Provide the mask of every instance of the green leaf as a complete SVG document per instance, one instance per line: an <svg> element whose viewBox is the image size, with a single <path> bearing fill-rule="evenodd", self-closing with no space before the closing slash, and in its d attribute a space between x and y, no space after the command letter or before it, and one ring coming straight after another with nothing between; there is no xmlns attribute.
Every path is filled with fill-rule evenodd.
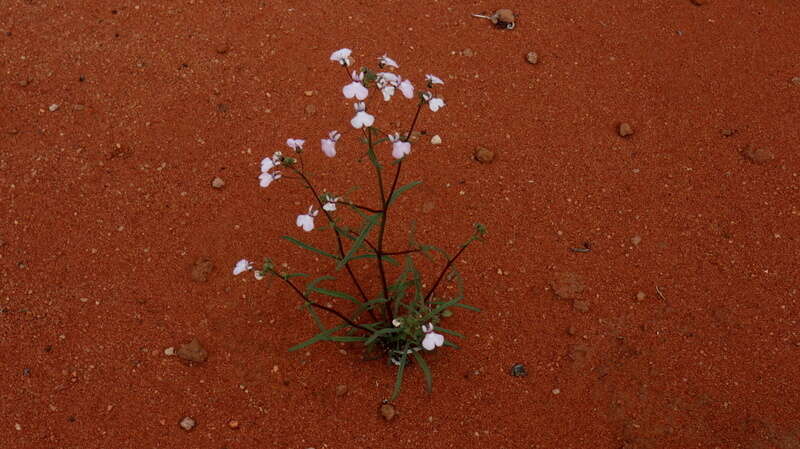
<svg viewBox="0 0 800 449"><path fill-rule="evenodd" d="M387 206L391 204L404 193L410 189L422 183L422 181L414 181L410 183L400 187L393 192L391 196L387 202Z"/></svg>
<svg viewBox="0 0 800 449"><path fill-rule="evenodd" d="M360 255L355 256L350 260L353 261L361 259L377 259L377 255L375 254L362 254ZM384 260L395 266L399 266L399 262L395 259L390 256L385 255L381 258Z"/></svg>
<svg viewBox="0 0 800 449"><path fill-rule="evenodd" d="M413 354L415 359L420 366L423 372L425 380L425 388L428 393L432 393L432 376L431 371L428 365L423 356L419 354L416 350Z"/></svg>
<svg viewBox="0 0 800 449"><path fill-rule="evenodd" d="M308 250L326 257L328 257L338 261L340 259L336 256L331 254L293 238L289 236L283 236L282 238L304 249Z"/></svg>
<svg viewBox="0 0 800 449"><path fill-rule="evenodd" d="M335 342L357 342L364 341L366 337L360 336L362 337L350 336L331 336L328 340Z"/></svg>
<svg viewBox="0 0 800 449"><path fill-rule="evenodd" d="M435 330L443 333L446 334L452 335L461 338L465 338L465 336L455 331L454 331L444 328L437 326L435 326Z"/></svg>
<svg viewBox="0 0 800 449"><path fill-rule="evenodd" d="M382 304L389 300L385 298L378 298L362 303L359 307L354 313L352 319L354 320L357 318L365 311L372 308L377 305ZM370 325L363 325L371 329Z"/></svg>
<svg viewBox="0 0 800 449"><path fill-rule="evenodd" d="M314 288L316 288L316 285L323 281L328 280L335 280L336 278L332 276L328 275L324 275L314 279L308 283L306 284L304 293L307 297L309 294L309 292L313 291Z"/></svg>
<svg viewBox="0 0 800 449"><path fill-rule="evenodd" d="M391 395L390 401L395 400L398 396L400 392L403 379L404 370L407 363L407 351L409 346L410 345L406 344L402 352L400 363L392 396Z"/></svg>
<svg viewBox="0 0 800 449"><path fill-rule="evenodd" d="M303 306L310 315L311 315L312 319L320 330L322 332L328 331L327 330L319 317L319 316L314 309L309 303L305 302L304 301Z"/></svg>
<svg viewBox="0 0 800 449"><path fill-rule="evenodd" d="M388 334L400 332L403 328L394 327L389 328L385 328L377 331L370 335L370 337L366 340L365 345L368 345L375 341L377 338L383 335L388 335Z"/></svg>
<svg viewBox="0 0 800 449"><path fill-rule="evenodd" d="M283 275L284 278L288 280L296 277L308 277L311 275L304 273L291 273Z"/></svg>
<svg viewBox="0 0 800 449"><path fill-rule="evenodd" d="M326 341L331 339L332 334L350 325L343 323L338 325L317 334L313 337L288 349L288 352L293 352L311 345L320 341Z"/></svg>
<svg viewBox="0 0 800 449"><path fill-rule="evenodd" d="M333 297L338 298L345 299L354 303L358 305L362 303L356 299L356 298L346 293L342 292L336 290L326 289L319 287L314 286L306 290Z"/></svg>
<svg viewBox="0 0 800 449"><path fill-rule="evenodd" d="M351 246L344 258L343 258L337 263L336 270L340 269L346 265L357 253L360 248L363 244L372 227L377 223L378 218L382 214L374 214L367 218L359 235Z"/></svg>

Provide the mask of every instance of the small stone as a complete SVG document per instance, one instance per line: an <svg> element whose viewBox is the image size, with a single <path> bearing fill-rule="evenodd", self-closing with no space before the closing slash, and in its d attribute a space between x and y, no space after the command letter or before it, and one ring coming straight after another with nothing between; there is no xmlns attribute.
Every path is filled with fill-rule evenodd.
<svg viewBox="0 0 800 449"><path fill-rule="evenodd" d="M578 331L576 327L572 325L570 325L567 329L566 331L568 335L573 336L577 335Z"/></svg>
<svg viewBox="0 0 800 449"><path fill-rule="evenodd" d="M525 367L524 364L519 363L514 365L513 365L510 371L511 376L516 377L525 377L527 376L527 372Z"/></svg>
<svg viewBox="0 0 800 449"><path fill-rule="evenodd" d="M539 57L537 53L535 52L531 52L527 53L526 58L527 62L531 64L537 64L538 62Z"/></svg>
<svg viewBox="0 0 800 449"><path fill-rule="evenodd" d="M79 301L85 303L86 303L90 300L88 299L90 298L83 297L79 298Z"/></svg>
<svg viewBox="0 0 800 449"><path fill-rule="evenodd" d="M335 393L337 397L341 397L347 394L348 393L348 389L347 385L341 384L337 385L335 389Z"/></svg>
<svg viewBox="0 0 800 449"><path fill-rule="evenodd" d="M224 103L219 103L218 102L217 107L218 112L224 113L228 112L230 108L228 104Z"/></svg>
<svg viewBox="0 0 800 449"><path fill-rule="evenodd" d="M19 84L21 87L25 87L29 85L30 81L28 79L24 79L19 82Z"/></svg>
<svg viewBox="0 0 800 449"><path fill-rule="evenodd" d="M761 148L755 149L747 148L742 151L742 155L749 161L755 164L765 164L769 162L775 158L774 154L768 150Z"/></svg>
<svg viewBox="0 0 800 449"><path fill-rule="evenodd" d="M230 47L229 43L225 42L221 42L216 46L215 51L220 55L228 53L230 51Z"/></svg>
<svg viewBox="0 0 800 449"><path fill-rule="evenodd" d="M494 152L486 148L482 147L477 147L474 152L474 158L479 162L485 164L491 163L494 160L495 156Z"/></svg>
<svg viewBox="0 0 800 449"><path fill-rule="evenodd" d="M793 77L791 80L792 83L797 86L800 86L800 76L796 76L798 77Z"/></svg>
<svg viewBox="0 0 800 449"><path fill-rule="evenodd" d="M214 270L214 264L209 260L204 258L200 258L195 261L191 268L191 277L194 282L207 282L209 274Z"/></svg>
<svg viewBox="0 0 800 449"><path fill-rule="evenodd" d="M395 418L397 414L396 408L391 404L386 404L380 405L379 411L380 415L388 422Z"/></svg>
<svg viewBox="0 0 800 449"><path fill-rule="evenodd" d="M585 287L580 276L574 273L568 272L558 273L554 279L550 281L550 286L557 297L561 299L574 299L584 291Z"/></svg>
<svg viewBox="0 0 800 449"><path fill-rule="evenodd" d="M434 135L431 139L430 143L433 145L440 145L442 142L442 140L440 136L438 135Z"/></svg>
<svg viewBox="0 0 800 449"><path fill-rule="evenodd" d="M233 430L237 430L240 428L240 424L239 421L235 420L230 420L228 423L228 427Z"/></svg>
<svg viewBox="0 0 800 449"><path fill-rule="evenodd" d="M174 347L169 347L164 350L164 355L169 356L173 356L175 355L175 351Z"/></svg>
<svg viewBox="0 0 800 449"><path fill-rule="evenodd" d="M515 15L512 10L508 9L498 9L491 17L491 22L499 26L504 27L508 29L513 29L515 25Z"/></svg>
<svg viewBox="0 0 800 449"><path fill-rule="evenodd" d="M309 91L304 91L304 95L307 97L310 97L314 95L314 91L312 90L307 90Z"/></svg>
<svg viewBox="0 0 800 449"><path fill-rule="evenodd" d="M556 388L552 390L552 394L557 395L561 393L560 389Z"/></svg>
<svg viewBox="0 0 800 449"><path fill-rule="evenodd" d="M212 181L212 187L216 189L220 189L224 187L225 183L223 179L219 177L215 177Z"/></svg>
<svg viewBox="0 0 800 449"><path fill-rule="evenodd" d="M53 112L57 111L60 107L60 105L56 104L51 104L48 108L50 112Z"/></svg>
<svg viewBox="0 0 800 449"><path fill-rule="evenodd" d="M637 235L635 236L633 236L630 240L631 244L635 245L633 246L638 246L641 242L642 241L642 237Z"/></svg>
<svg viewBox="0 0 800 449"><path fill-rule="evenodd" d="M619 125L618 132L621 137L626 137L634 134L634 132L630 124L625 122L624 122Z"/></svg>
<svg viewBox="0 0 800 449"><path fill-rule="evenodd" d="M195 338L189 343L180 346L176 353L181 359L191 362L201 363L207 360L208 354L206 350L200 345L199 341Z"/></svg>
<svg viewBox="0 0 800 449"><path fill-rule="evenodd" d="M709 0L691 0L691 3L696 6L702 6L707 4Z"/></svg>
<svg viewBox="0 0 800 449"><path fill-rule="evenodd" d="M721 132L722 136L727 137L733 136L734 135L736 131L732 129L722 129Z"/></svg>
<svg viewBox="0 0 800 449"><path fill-rule="evenodd" d="M309 104L305 106L305 113L308 115L312 115L316 113L318 111L317 110L316 106L312 104Z"/></svg>
<svg viewBox="0 0 800 449"><path fill-rule="evenodd" d="M461 55L466 57L470 57L474 56L474 53L472 49L468 48L465 49L461 51Z"/></svg>
<svg viewBox="0 0 800 449"><path fill-rule="evenodd" d="M589 303L586 301L578 300L574 300L573 303L573 308L581 312L585 313L589 311Z"/></svg>
<svg viewBox="0 0 800 449"><path fill-rule="evenodd" d="M23 374L23 376L30 377L31 373L31 369L29 368L23 368L22 372Z"/></svg>
<svg viewBox="0 0 800 449"><path fill-rule="evenodd" d="M81 104L75 104L74 106L73 104L73 109L77 111L83 111L85 108L85 106Z"/></svg>
<svg viewBox="0 0 800 449"><path fill-rule="evenodd" d="M644 292L640 291L636 294L636 298L638 301L642 301L646 298L646 294Z"/></svg>
<svg viewBox="0 0 800 449"><path fill-rule="evenodd" d="M180 427L187 431L190 431L196 426L196 422L193 418L189 417L184 417L179 423Z"/></svg>

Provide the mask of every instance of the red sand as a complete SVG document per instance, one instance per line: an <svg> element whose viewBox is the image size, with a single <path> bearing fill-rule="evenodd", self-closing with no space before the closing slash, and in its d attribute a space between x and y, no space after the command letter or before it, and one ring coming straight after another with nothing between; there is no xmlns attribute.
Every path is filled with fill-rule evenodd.
<svg viewBox="0 0 800 449"><path fill-rule="evenodd" d="M0 446L4 448L627 448L799 448L800 442L798 287L800 88L789 80L799 75L800 11L796 2L712 1L698 8L688 0L477 3L448 7L449 2L213 1L155 2L7 0L0 4L0 282ZM462 265L470 303L485 310L450 317L450 326L468 335L461 351L442 351L433 358L434 394L425 395L418 370L412 369L397 405L399 416L388 424L377 416L378 403L390 393L394 370L378 362L360 362L357 349L322 344L296 354L285 349L311 335L314 328L285 287L229 275L236 259L268 255L301 270L315 267L278 236L297 233L293 218L310 204L305 192L290 182L257 188L258 161L296 136L314 143L309 159L323 185L346 185L365 176L352 157L361 148L341 146L338 159L329 166L315 144L328 130L347 127L352 106L339 95L344 75L327 59L332 49L352 47L358 64L387 52L418 85L426 72L444 77L445 109L424 115L420 128L443 137L443 145L416 144L403 180L424 179L425 186L409 193L393 218L401 228L416 218L424 241L453 248L478 220L489 226L489 240L467 252ZM549 288L564 272L579 275L588 312L579 311ZM192 367L162 353L196 336L210 353L207 362ZM514 31L493 29L488 22L470 16L504 5L520 15ZM206 283L192 282L190 266L201 257L217 265ZM482 166L470 158L478 144L498 153L494 163ZM758 165L741 155L746 148L767 150L774 158ZM508 369L518 361L527 365L528 377L511 377ZM624 139L615 133L619 122L629 122L636 134ZM177 426L184 415L198 421L191 433ZM540 54L537 66L524 61L529 50ZM227 183L221 191L209 185L217 175ZM589 254L569 251L590 241ZM330 244L322 232L310 240ZM340 383L350 392L335 396Z"/></svg>

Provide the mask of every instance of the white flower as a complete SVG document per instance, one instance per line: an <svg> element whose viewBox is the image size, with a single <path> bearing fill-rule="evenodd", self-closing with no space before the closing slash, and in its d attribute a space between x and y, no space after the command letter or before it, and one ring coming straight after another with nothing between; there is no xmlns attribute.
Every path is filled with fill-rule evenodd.
<svg viewBox="0 0 800 449"><path fill-rule="evenodd" d="M267 187L274 181L280 178L281 176L280 172L270 173L265 171L259 175L260 185L263 189Z"/></svg>
<svg viewBox="0 0 800 449"><path fill-rule="evenodd" d="M385 54L379 58L379 64L381 67L388 66L392 67L399 68L399 66L394 60L390 58Z"/></svg>
<svg viewBox="0 0 800 449"><path fill-rule="evenodd" d="M293 149L296 152L302 152L304 143L305 143L305 140L301 139L296 139L290 138L286 140L286 145Z"/></svg>
<svg viewBox="0 0 800 449"><path fill-rule="evenodd" d="M411 142L406 142L401 140L398 133L387 136L392 143L392 156L396 159L401 159L405 156L411 153Z"/></svg>
<svg viewBox="0 0 800 449"><path fill-rule="evenodd" d="M365 111L365 104L361 102L353 104L356 111L356 115L351 119L351 124L354 128L359 129L366 127L370 127L374 122L374 116L366 112Z"/></svg>
<svg viewBox="0 0 800 449"><path fill-rule="evenodd" d="M444 82L439 78L438 77L431 74L427 74L426 76L426 80L430 86L437 84L444 84Z"/></svg>
<svg viewBox="0 0 800 449"><path fill-rule="evenodd" d="M444 336L435 332L432 323L428 323L427 325L422 325L421 327L423 332L426 334L422 342L422 345L426 350L431 351L438 347L442 346L444 342Z"/></svg>
<svg viewBox="0 0 800 449"><path fill-rule="evenodd" d="M244 272L252 269L252 263L250 262L246 259L241 259L236 263L234 268L233 271L233 275L238 275Z"/></svg>
<svg viewBox="0 0 800 449"><path fill-rule="evenodd" d="M261 169L262 173L270 170L276 166L277 165L273 160L271 157L265 157L261 162Z"/></svg>
<svg viewBox="0 0 800 449"><path fill-rule="evenodd" d="M341 201L341 197L330 197L330 196L326 194L326 203L322 206L325 211L331 212L336 210L336 204L340 199Z"/></svg>
<svg viewBox="0 0 800 449"><path fill-rule="evenodd" d="M379 72L376 76L376 82L379 86L388 84L395 85L399 84L400 78L399 76L393 73L389 72Z"/></svg>
<svg viewBox="0 0 800 449"><path fill-rule="evenodd" d="M331 54L330 59L332 61L337 62L344 66L349 66L351 62L350 57L352 51L346 47L336 51Z"/></svg>
<svg viewBox="0 0 800 449"><path fill-rule="evenodd" d="M367 88L363 84L363 72L358 72L352 71L352 77L353 81L342 88L343 95L347 98L351 99L355 97L358 100L363 100L367 97L369 92Z"/></svg>
<svg viewBox="0 0 800 449"><path fill-rule="evenodd" d="M414 88L412 83L409 80L405 79L399 84L398 88L407 99L413 98L414 92Z"/></svg>
<svg viewBox="0 0 800 449"><path fill-rule="evenodd" d="M392 320L392 324L396 327L401 327L403 323L403 322L401 318L396 318Z"/></svg>
<svg viewBox="0 0 800 449"><path fill-rule="evenodd" d="M391 97L393 96L395 91L395 87L391 85L385 85L380 89L383 95L384 99L384 101L390 101Z"/></svg>
<svg viewBox="0 0 800 449"><path fill-rule="evenodd" d="M438 111L440 108L445 106L445 101L440 98L431 98L428 103L430 109L433 113L434 112Z"/></svg>
<svg viewBox="0 0 800 449"><path fill-rule="evenodd" d="M263 272L260 270L255 270L254 272L254 276L256 280L262 280L265 276L264 272Z"/></svg>
<svg viewBox="0 0 800 449"><path fill-rule="evenodd" d="M302 227L304 231L309 232L314 229L314 217L316 217L319 211L312 208L314 207L310 205L308 213L298 215L296 220L296 224L298 227Z"/></svg>
<svg viewBox="0 0 800 449"><path fill-rule="evenodd" d="M321 148L324 153L327 157L335 157L336 153L335 145L341 136L338 132L334 130L329 133L329 137L325 139L321 139Z"/></svg>

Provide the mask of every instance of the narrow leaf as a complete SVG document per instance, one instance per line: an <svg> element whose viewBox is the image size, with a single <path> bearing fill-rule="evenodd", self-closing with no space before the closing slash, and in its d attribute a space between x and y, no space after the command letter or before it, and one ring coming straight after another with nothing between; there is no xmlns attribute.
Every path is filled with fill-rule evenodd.
<svg viewBox="0 0 800 449"><path fill-rule="evenodd" d="M367 218L361 232L360 233L343 259L339 260L336 267L337 270L342 268L355 256L360 248L363 244L372 227L377 223L377 219L382 214L374 214Z"/></svg>
<svg viewBox="0 0 800 449"><path fill-rule="evenodd" d="M422 183L422 181L414 181L410 183L400 187L393 192L387 203L387 206L391 204L404 193L408 190Z"/></svg>
<svg viewBox="0 0 800 449"><path fill-rule="evenodd" d="M428 365L423 356L419 354L416 350L413 354L415 359L420 366L423 372L425 380L425 388L428 393L432 393L432 376L431 371Z"/></svg>
<svg viewBox="0 0 800 449"><path fill-rule="evenodd" d="M283 236L282 238L304 249L308 250L326 257L328 257L338 261L340 259L336 256L331 254L293 238L289 236Z"/></svg>

